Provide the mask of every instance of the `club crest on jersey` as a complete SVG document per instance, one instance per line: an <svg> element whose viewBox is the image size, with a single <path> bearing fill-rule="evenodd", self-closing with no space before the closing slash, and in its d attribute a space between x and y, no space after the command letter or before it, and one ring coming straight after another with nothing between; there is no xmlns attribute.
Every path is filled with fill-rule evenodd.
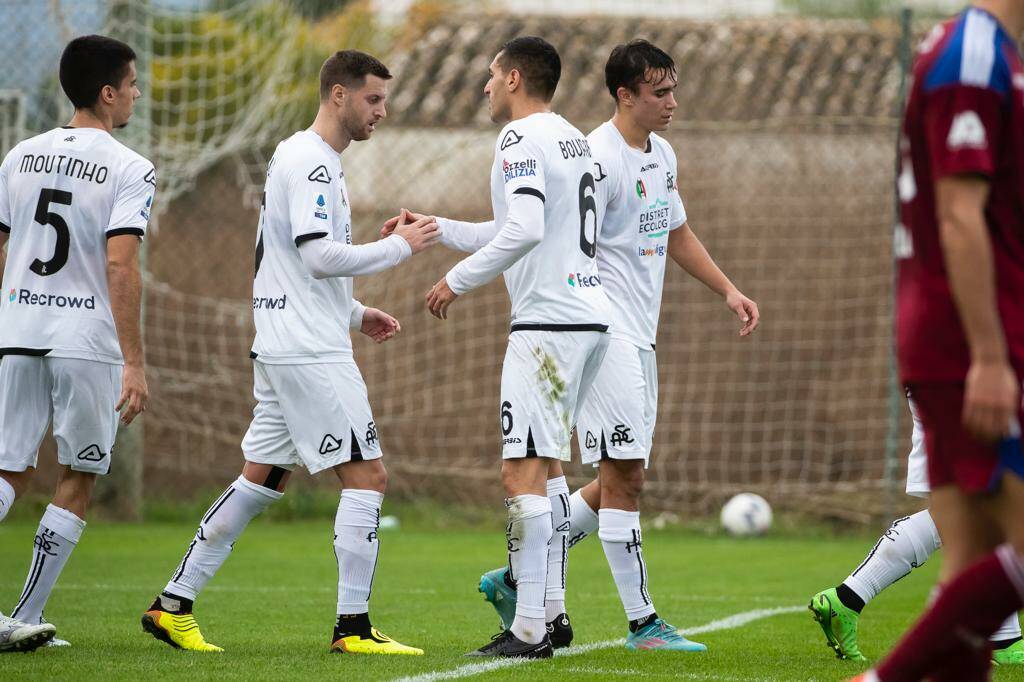
<svg viewBox="0 0 1024 682"><path fill-rule="evenodd" d="M511 128L502 139L500 146L500 150L504 150L522 141L524 138Z"/></svg>
<svg viewBox="0 0 1024 682"><path fill-rule="evenodd" d="M324 165L320 165L309 174L308 179L313 182L318 182L328 184L331 182L330 174Z"/></svg>
<svg viewBox="0 0 1024 682"><path fill-rule="evenodd" d="M515 178L522 177L536 176L537 161L533 159L527 159L522 161L516 161L510 162L503 159L503 168L504 180L506 183L510 180Z"/></svg>
<svg viewBox="0 0 1024 682"><path fill-rule="evenodd" d="M647 194L646 187L642 179L638 179L636 183L636 192L638 197L643 199L647 199Z"/></svg>
<svg viewBox="0 0 1024 682"><path fill-rule="evenodd" d="M320 194L315 202L316 206L314 209L314 217L319 219L326 220L328 216L326 210L326 202L323 194Z"/></svg>
<svg viewBox="0 0 1024 682"><path fill-rule="evenodd" d="M666 172L666 186L669 191L673 191L678 189L677 185L677 181L674 175L670 172Z"/></svg>

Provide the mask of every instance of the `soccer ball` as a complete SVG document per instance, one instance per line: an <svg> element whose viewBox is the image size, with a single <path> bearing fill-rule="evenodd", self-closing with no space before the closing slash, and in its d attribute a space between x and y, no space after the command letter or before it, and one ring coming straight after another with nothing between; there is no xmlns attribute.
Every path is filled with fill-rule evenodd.
<svg viewBox="0 0 1024 682"><path fill-rule="evenodd" d="M744 536L759 535L768 531L772 522L772 509L766 500L760 496L752 493L739 493L726 502L721 511L721 523L725 530L735 536Z"/></svg>

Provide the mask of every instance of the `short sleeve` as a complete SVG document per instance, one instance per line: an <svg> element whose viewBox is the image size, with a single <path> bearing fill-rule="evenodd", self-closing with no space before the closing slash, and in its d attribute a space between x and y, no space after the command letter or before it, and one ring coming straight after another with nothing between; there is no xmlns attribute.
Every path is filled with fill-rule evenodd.
<svg viewBox="0 0 1024 682"><path fill-rule="evenodd" d="M545 180L543 166L543 153L536 139L531 138L529 134L523 134L509 127L500 139L496 155L501 161L501 171L504 182L506 206L515 194L532 195L545 202Z"/></svg>
<svg viewBox="0 0 1024 682"><path fill-rule="evenodd" d="M304 242L325 237L331 234L334 212L340 209L339 202L335 196L334 174L323 164L318 164L315 158L308 161L295 160L289 163L286 172L288 212L292 238L297 248Z"/></svg>
<svg viewBox="0 0 1024 682"><path fill-rule="evenodd" d="M138 236L141 240L145 235L150 217L156 189L156 178L154 166L147 160L138 158L128 164L119 180L120 183L116 193L106 233L107 238L125 234Z"/></svg>
<svg viewBox="0 0 1024 682"><path fill-rule="evenodd" d="M12 221L10 207L10 201L8 189L8 180L10 163L9 160L13 154L13 149L4 159L0 167L0 233L10 234Z"/></svg>
<svg viewBox="0 0 1024 682"><path fill-rule="evenodd" d="M670 172L666 172L666 183L669 194L669 199L671 211L669 225L669 229L673 230L681 226L687 222L687 217L685 209L678 186L678 172L674 157Z"/></svg>
<svg viewBox="0 0 1024 682"><path fill-rule="evenodd" d="M954 83L927 93L924 103L924 129L929 155L932 160L933 180L956 174L976 174L992 176L996 167L997 151L1003 143L1003 120L1004 96L997 91L989 88Z"/></svg>

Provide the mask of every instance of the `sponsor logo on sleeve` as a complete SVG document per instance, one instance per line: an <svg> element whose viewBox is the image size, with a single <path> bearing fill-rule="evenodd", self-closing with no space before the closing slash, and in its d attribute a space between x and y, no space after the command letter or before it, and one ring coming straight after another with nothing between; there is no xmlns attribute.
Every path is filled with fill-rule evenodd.
<svg viewBox="0 0 1024 682"><path fill-rule="evenodd" d="M320 165L309 174L308 179L313 182L317 182L327 184L331 183L331 178L327 169L324 165Z"/></svg>
<svg viewBox="0 0 1024 682"><path fill-rule="evenodd" d="M328 216L326 210L326 202L323 194L319 194L316 203L314 210L314 217L319 219L326 220Z"/></svg>
<svg viewBox="0 0 1024 682"><path fill-rule="evenodd" d="M155 169L150 169L148 173L144 176L143 181L146 183L151 185L155 187L156 185L156 180Z"/></svg>
<svg viewBox="0 0 1024 682"><path fill-rule="evenodd" d="M503 167L504 181L507 183L510 179L525 177L536 176L537 161L534 159L526 159L519 161L513 161L503 160Z"/></svg>
<svg viewBox="0 0 1024 682"><path fill-rule="evenodd" d="M151 194L147 199L144 207L140 210L140 214L147 222L150 218L152 202L153 198Z"/></svg>
<svg viewBox="0 0 1024 682"><path fill-rule="evenodd" d="M510 129L502 139L500 146L500 150L504 150L522 141L524 137L520 135L514 130Z"/></svg>
<svg viewBox="0 0 1024 682"><path fill-rule="evenodd" d="M595 162L596 169L597 173L596 172L595 182L599 182L603 180L608 177L604 171L600 163Z"/></svg>
<svg viewBox="0 0 1024 682"><path fill-rule="evenodd" d="M956 115L952 121L947 139L947 146L949 150L966 149L986 149L987 143L986 130L978 114L970 109Z"/></svg>

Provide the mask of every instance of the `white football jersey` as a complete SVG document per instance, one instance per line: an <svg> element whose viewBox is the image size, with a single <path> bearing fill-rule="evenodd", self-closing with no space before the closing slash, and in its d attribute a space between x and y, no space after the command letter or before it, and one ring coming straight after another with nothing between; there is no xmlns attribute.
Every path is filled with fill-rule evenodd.
<svg viewBox="0 0 1024 682"><path fill-rule="evenodd" d="M641 150L630 147L612 122L608 120L587 136L595 161L598 209L602 214L597 253L598 268L612 307L612 334L646 348L654 347L660 312L669 232L686 223L686 213L677 188L677 159L669 143L655 134L650 134L647 150Z"/></svg>
<svg viewBox="0 0 1024 682"><path fill-rule="evenodd" d="M153 164L100 129L63 127L33 137L16 145L0 164L0 230L10 233L0 306L0 353L44 355L122 364L123 360L110 305L106 266L108 237L129 234L144 238L157 183Z"/></svg>
<svg viewBox="0 0 1024 682"><path fill-rule="evenodd" d="M352 243L351 213L340 155L312 130L303 130L279 143L268 167L257 237L253 305L256 334L252 349L253 356L268 364L298 364L347 361L353 357L348 325L353 305L353 285L351 277L314 278L302 262L298 247L305 241L324 237L348 244Z"/></svg>
<svg viewBox="0 0 1024 682"><path fill-rule="evenodd" d="M513 326L522 325L605 327L609 324L609 308L595 259L598 217L594 196L595 186L594 168L587 140L574 126L555 113L546 112L531 115L505 125L497 140L491 180L491 191L495 225L504 225L509 199L516 193L536 195L544 202L544 235L542 241L503 273L512 303L511 318Z"/></svg>

